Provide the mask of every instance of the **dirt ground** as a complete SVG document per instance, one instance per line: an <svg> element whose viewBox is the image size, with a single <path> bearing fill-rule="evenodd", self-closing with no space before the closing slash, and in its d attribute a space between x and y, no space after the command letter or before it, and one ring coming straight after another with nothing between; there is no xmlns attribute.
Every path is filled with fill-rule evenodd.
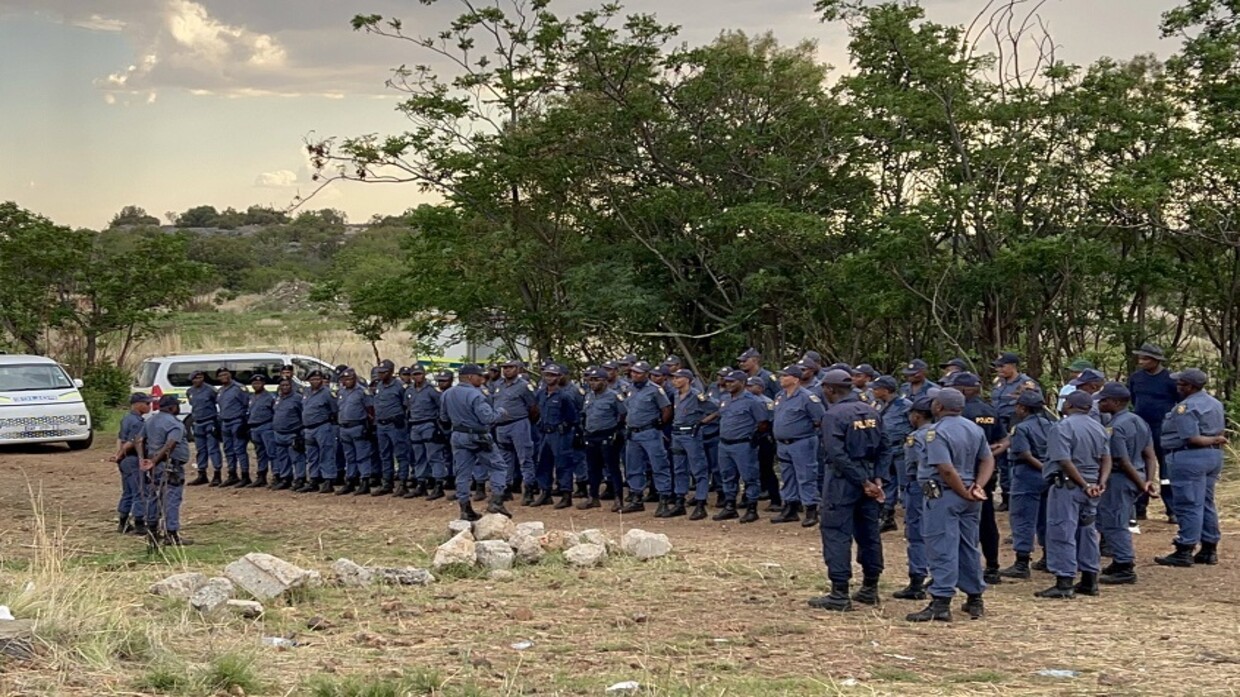
<svg viewBox="0 0 1240 697"><path fill-rule="evenodd" d="M810 610L805 601L825 588L818 530L760 522L746 526L571 510L516 508L516 521L543 520L549 529L602 528L617 539L630 526L668 534L675 548L670 557L647 563L613 557L601 568L578 572L553 558L541 566L518 568L514 582L498 583L477 577L444 578L428 588L325 589L289 607L271 608L259 621L185 619L165 644L187 662L204 660L212 650L241 650L254 657L268 694L316 694L307 683L316 676L384 676L412 669L433 671L435 694L601 694L613 683L635 679L645 694L1234 694L1240 684L1240 605L1233 522L1225 525L1222 565L1181 570L1157 567L1151 557L1169 549L1173 529L1161 519L1146 521L1138 538L1140 584L1073 601L1035 600L1031 594L1054 581L1046 573L1024 582L1007 582L987 591L987 618L971 623L957 610L954 624L911 625L902 618L924 604L888 599L905 581L904 542L898 533L885 535L884 604L843 615ZM0 592L22 583L34 527L30 492L41 492L45 511L80 565L115 579L115 601L164 618L144 591L150 582L179 569L218 574L224 564L250 550L267 552L325 572L332 559L424 566L456 510L452 503L195 488L187 489L182 532L197 543L176 560L151 559L138 539L116 535L113 511L120 484L103 448L74 453L51 447L0 452ZM149 660L78 670L36 662L0 670L0 694L146 694L139 682ZM291 636L305 645L283 652L261 646L261 636ZM305 622L316 615L333 627L311 632ZM1045 669L1075 671L1075 677L1040 677ZM521 639L534 643L526 650L511 647Z"/></svg>

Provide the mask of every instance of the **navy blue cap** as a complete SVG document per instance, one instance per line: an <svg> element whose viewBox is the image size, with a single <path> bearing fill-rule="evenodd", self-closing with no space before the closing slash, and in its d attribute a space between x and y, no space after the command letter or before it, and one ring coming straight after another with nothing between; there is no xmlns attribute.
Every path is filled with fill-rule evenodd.
<svg viewBox="0 0 1240 697"><path fill-rule="evenodd" d="M607 372L600 367L596 366L588 367L584 372L584 377L588 379L599 379L606 380L608 376Z"/></svg>
<svg viewBox="0 0 1240 697"><path fill-rule="evenodd" d="M551 375L562 376L564 372L563 368L559 365L554 363L550 363L542 368L542 373Z"/></svg>
<svg viewBox="0 0 1240 697"><path fill-rule="evenodd" d="M394 362L389 359L384 359L378 364L377 369L381 372L392 372L395 368Z"/></svg>
<svg viewBox="0 0 1240 697"><path fill-rule="evenodd" d="M809 350L804 353L802 357L803 360L809 360L820 366L822 365L822 357L820 353L813 350Z"/></svg>
<svg viewBox="0 0 1240 697"><path fill-rule="evenodd" d="M618 362L621 365L629 365L631 366L639 362L639 360L637 356L633 354L628 354L621 358Z"/></svg>
<svg viewBox="0 0 1240 697"><path fill-rule="evenodd" d="M664 364L674 364L679 365L684 362L679 357L674 354L669 354L663 361Z"/></svg>
<svg viewBox="0 0 1240 697"><path fill-rule="evenodd" d="M1195 368L1189 368L1179 372L1175 373L1170 376L1177 381L1182 381L1199 388L1204 387L1208 381L1208 375L1202 370Z"/></svg>
<svg viewBox="0 0 1240 697"><path fill-rule="evenodd" d="M779 373L783 375L790 375L799 379L802 377L804 370L804 366L798 362L784 367Z"/></svg>
<svg viewBox="0 0 1240 697"><path fill-rule="evenodd" d="M1072 386L1079 387L1079 386L1096 382L1105 382L1106 378L1102 373L1094 369L1086 369L1076 378L1069 383Z"/></svg>
<svg viewBox="0 0 1240 697"><path fill-rule="evenodd" d="M258 382L267 383L267 378L264 374L260 373L253 373L251 379L251 383Z"/></svg>
<svg viewBox="0 0 1240 697"><path fill-rule="evenodd" d="M452 370L445 370L438 372L435 376L436 381L450 381L454 378L454 374Z"/></svg>
<svg viewBox="0 0 1240 697"><path fill-rule="evenodd" d="M992 360L992 365L996 367L1004 365L1020 365L1020 358L1017 354L1010 352L1004 352L993 361Z"/></svg>
<svg viewBox="0 0 1240 697"><path fill-rule="evenodd" d="M765 384L761 378L754 376L756 377L750 377L745 380L746 386L756 386L760 387L765 388Z"/></svg>
<svg viewBox="0 0 1240 697"><path fill-rule="evenodd" d="M939 364L939 368L956 367L963 371L966 371L970 369L969 365L964 359L957 357L949 359L949 360Z"/></svg>
<svg viewBox="0 0 1240 697"><path fill-rule="evenodd" d="M982 383L979 376L971 372L964 371L952 374L948 379L952 381L950 386L957 387L980 387Z"/></svg>
<svg viewBox="0 0 1240 697"><path fill-rule="evenodd" d="M938 390L932 390L918 396L913 400L911 409L924 412L932 412L932 405Z"/></svg>
<svg viewBox="0 0 1240 697"><path fill-rule="evenodd" d="M523 362L517 359L510 359L501 364L501 367L506 368L523 368Z"/></svg>
<svg viewBox="0 0 1240 697"><path fill-rule="evenodd" d="M1092 409L1094 399L1092 395L1083 391L1078 390L1071 393L1065 397L1065 407L1069 406L1078 409L1088 411Z"/></svg>
<svg viewBox="0 0 1240 697"><path fill-rule="evenodd" d="M618 370L619 365L616 361L612 360L608 360L601 365L601 368L608 370Z"/></svg>
<svg viewBox="0 0 1240 697"><path fill-rule="evenodd" d="M734 369L730 367L723 367L717 371L716 376L720 378L727 378L730 374L734 372ZM744 372L742 371L736 371L739 372Z"/></svg>
<svg viewBox="0 0 1240 697"><path fill-rule="evenodd" d="M841 370L850 374L851 375L853 369L849 364L842 362L837 362L827 367L827 371L836 370Z"/></svg>
<svg viewBox="0 0 1240 697"><path fill-rule="evenodd" d="M912 360L902 369L902 373L907 376L915 374L919 372L923 372L928 369L927 363L923 360L918 358Z"/></svg>
<svg viewBox="0 0 1240 697"><path fill-rule="evenodd" d="M285 364L281 366L280 372L291 371L295 372L295 367L290 364Z"/></svg>
<svg viewBox="0 0 1240 697"><path fill-rule="evenodd" d="M747 382L750 379L744 371L736 370L732 370L723 377L727 381ZM759 385L761 383L761 379L756 377L752 380L757 380Z"/></svg>
<svg viewBox="0 0 1240 697"><path fill-rule="evenodd" d="M321 370L316 369L307 373L306 378L308 380L316 377L321 378L325 377Z"/></svg>
<svg viewBox="0 0 1240 697"><path fill-rule="evenodd" d="M651 373L651 366L646 361L636 361L630 366L630 370L642 373Z"/></svg>
<svg viewBox="0 0 1240 697"><path fill-rule="evenodd" d="M757 349L750 347L741 353L737 358L737 362L739 363L752 358L761 358L761 354Z"/></svg>
<svg viewBox="0 0 1240 697"><path fill-rule="evenodd" d="M350 378L356 378L356 372L353 368L348 368L340 372L339 377L343 379L347 377Z"/></svg>
<svg viewBox="0 0 1240 697"><path fill-rule="evenodd" d="M190 378L192 380L196 378L200 378L200 377L205 379L206 374L203 370L198 370L191 373Z"/></svg>
<svg viewBox="0 0 1240 697"><path fill-rule="evenodd" d="M870 387L876 389L882 388L892 392L898 391L898 384L894 377L888 376L881 376L870 383Z"/></svg>
<svg viewBox="0 0 1240 697"><path fill-rule="evenodd" d="M880 378L880 374L869 364L863 363L853 368L852 373L855 375L864 375L872 379Z"/></svg>
<svg viewBox="0 0 1240 697"><path fill-rule="evenodd" d="M147 402L151 402L152 398L148 394L140 392L130 394L129 403L132 404Z"/></svg>
<svg viewBox="0 0 1240 697"><path fill-rule="evenodd" d="M1107 382L1097 394L1098 398L1103 399L1108 399L1131 400L1131 393L1127 387L1121 383L1117 382Z"/></svg>
<svg viewBox="0 0 1240 697"><path fill-rule="evenodd" d="M408 376L413 374L413 370L409 367L401 367L397 373L401 376Z"/></svg>
<svg viewBox="0 0 1240 697"><path fill-rule="evenodd" d="M165 409L170 407L179 405L181 403L178 397L173 394L167 394L160 397L158 404L159 409Z"/></svg>
<svg viewBox="0 0 1240 697"><path fill-rule="evenodd" d="M945 388L938 391L934 399L945 409L956 411L963 410L965 403L965 398L963 394L954 388Z"/></svg>
<svg viewBox="0 0 1240 697"><path fill-rule="evenodd" d="M665 366L661 365L653 368L650 372L651 375L656 376L665 377L670 376L672 372Z"/></svg>
<svg viewBox="0 0 1240 697"><path fill-rule="evenodd" d="M421 374L425 374L425 367L420 363L416 363L409 367L410 373L414 375Z"/></svg>
<svg viewBox="0 0 1240 697"><path fill-rule="evenodd" d="M1036 390L1027 390L1020 393L1016 400L1016 404L1030 408L1039 408L1045 406L1044 398L1041 392Z"/></svg>
<svg viewBox="0 0 1240 697"><path fill-rule="evenodd" d="M460 367L459 372L461 376L473 375L480 376L484 375L485 372L481 366L477 364L466 364Z"/></svg>
<svg viewBox="0 0 1240 697"><path fill-rule="evenodd" d="M843 370L836 369L834 370L828 370L824 375L822 379L822 384L831 386L848 387L852 387L852 381L850 373Z"/></svg>
<svg viewBox="0 0 1240 697"><path fill-rule="evenodd" d="M675 378L681 378L693 380L694 376L690 370L682 368L671 373L671 376Z"/></svg>
<svg viewBox="0 0 1240 697"><path fill-rule="evenodd" d="M220 367L215 371L215 375L218 376L223 374L227 374L231 375L232 371L225 367Z"/></svg>

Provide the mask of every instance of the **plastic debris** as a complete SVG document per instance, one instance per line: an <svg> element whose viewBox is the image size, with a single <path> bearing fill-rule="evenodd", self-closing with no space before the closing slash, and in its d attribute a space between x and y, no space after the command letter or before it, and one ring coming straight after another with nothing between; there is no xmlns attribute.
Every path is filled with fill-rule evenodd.
<svg viewBox="0 0 1240 697"><path fill-rule="evenodd" d="M912 662L916 661L916 658L897 654L883 654L883 656L903 661Z"/></svg>
<svg viewBox="0 0 1240 697"><path fill-rule="evenodd" d="M262 645L283 649L297 647L299 644L297 642L287 638L281 637L274 637L268 636L262 638Z"/></svg>
<svg viewBox="0 0 1240 697"><path fill-rule="evenodd" d="M841 687L854 687L859 685L859 681L855 678L849 677L840 682Z"/></svg>
<svg viewBox="0 0 1240 697"><path fill-rule="evenodd" d="M12 614L9 607L4 605L0 605L0 621L12 621L16 619Z"/></svg>
<svg viewBox="0 0 1240 697"><path fill-rule="evenodd" d="M606 688L605 693L614 694L628 692L634 692L640 689L640 684L636 681L629 680L616 683Z"/></svg>
<svg viewBox="0 0 1240 697"><path fill-rule="evenodd" d="M1056 669L1044 669L1037 672L1037 676L1061 679L1070 679L1080 677L1080 672L1072 670Z"/></svg>
<svg viewBox="0 0 1240 697"><path fill-rule="evenodd" d="M519 651L528 650L534 646L534 642L527 640L523 640L512 644L511 648Z"/></svg>

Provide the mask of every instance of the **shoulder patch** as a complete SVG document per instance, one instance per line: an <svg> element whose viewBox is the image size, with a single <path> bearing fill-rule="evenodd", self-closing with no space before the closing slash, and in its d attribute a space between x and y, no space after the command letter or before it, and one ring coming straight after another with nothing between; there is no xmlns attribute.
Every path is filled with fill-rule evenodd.
<svg viewBox="0 0 1240 697"><path fill-rule="evenodd" d="M814 402L815 403L819 403L821 400L816 396L811 394L809 397L810 401Z"/></svg>
<svg viewBox="0 0 1240 697"><path fill-rule="evenodd" d="M535 391L535 386L531 383L529 382L525 382L526 386L531 392Z"/></svg>
<svg viewBox="0 0 1240 697"><path fill-rule="evenodd" d="M927 431L926 436L926 442L928 443L934 441L936 437L936 430L931 429Z"/></svg>
<svg viewBox="0 0 1240 697"><path fill-rule="evenodd" d="M1110 426L1106 426L1105 430L1108 436L1110 436L1114 434L1114 428Z"/></svg>
<svg viewBox="0 0 1240 697"><path fill-rule="evenodd" d="M702 394L698 394L696 399L700 402L705 402L707 398L706 397L706 396Z"/></svg>
<svg viewBox="0 0 1240 697"><path fill-rule="evenodd" d="M778 378L773 374L771 374L767 377L773 382L777 382Z"/></svg>
<svg viewBox="0 0 1240 697"><path fill-rule="evenodd" d="M578 391L580 395L584 396L586 393L586 391L582 388L578 387Z"/></svg>
<svg viewBox="0 0 1240 697"><path fill-rule="evenodd" d="M906 436L905 441L905 447L911 447L915 444L915 440L914 436L910 434L910 435Z"/></svg>
<svg viewBox="0 0 1240 697"><path fill-rule="evenodd" d="M775 407L775 403L773 400L772 402L768 402L766 405L769 411L773 411Z"/></svg>
<svg viewBox="0 0 1240 697"><path fill-rule="evenodd" d="M616 393L617 400L620 401L624 401L625 397L624 395L620 393Z"/></svg>
<svg viewBox="0 0 1240 697"><path fill-rule="evenodd" d="M1184 414L1187 410L1187 405L1181 404L1176 407L1176 414Z"/></svg>

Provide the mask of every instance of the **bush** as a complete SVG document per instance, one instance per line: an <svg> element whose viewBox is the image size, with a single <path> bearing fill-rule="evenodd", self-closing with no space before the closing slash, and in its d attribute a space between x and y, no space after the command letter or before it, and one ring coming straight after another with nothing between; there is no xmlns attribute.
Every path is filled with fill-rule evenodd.
<svg viewBox="0 0 1240 697"><path fill-rule="evenodd" d="M106 407L115 407L127 405L131 389L131 376L127 371L112 365L99 365L94 367L87 369L83 376L84 390L96 394Z"/></svg>

